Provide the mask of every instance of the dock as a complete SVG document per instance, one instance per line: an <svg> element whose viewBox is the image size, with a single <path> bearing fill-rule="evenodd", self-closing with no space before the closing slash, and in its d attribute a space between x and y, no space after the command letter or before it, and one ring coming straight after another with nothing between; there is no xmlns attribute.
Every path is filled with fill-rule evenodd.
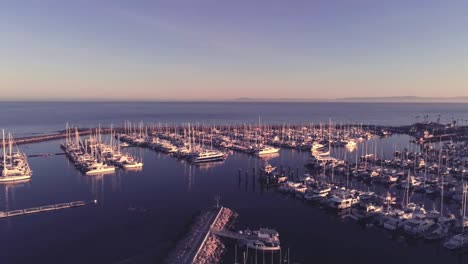
<svg viewBox="0 0 468 264"><path fill-rule="evenodd" d="M257 238L257 236L247 235L232 231L220 229L213 229L212 228L211 233L216 235L222 237L228 238L236 240L256 240Z"/></svg>
<svg viewBox="0 0 468 264"><path fill-rule="evenodd" d="M44 153L32 154L26 155L29 157L48 157L53 156L66 155L66 153L65 152L62 152L58 153Z"/></svg>
<svg viewBox="0 0 468 264"><path fill-rule="evenodd" d="M64 203L43 206L9 211L0 211L0 219L5 218L13 217L16 216L27 215L46 212L59 210L84 206L88 204L93 204L97 203L97 200L94 200L89 202L81 201L76 201Z"/></svg>

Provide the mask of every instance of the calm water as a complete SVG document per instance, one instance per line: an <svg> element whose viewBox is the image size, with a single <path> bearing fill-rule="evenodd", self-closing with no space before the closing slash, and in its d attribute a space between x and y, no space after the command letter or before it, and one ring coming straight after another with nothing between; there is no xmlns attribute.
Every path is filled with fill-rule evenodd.
<svg viewBox="0 0 468 264"><path fill-rule="evenodd" d="M352 223L344 223L339 218L293 198L274 191L264 189L250 176L239 183L238 170L246 171L263 166L264 160L239 153L232 154L224 163L202 167L196 167L150 150L133 148L129 150L142 156L145 163L143 170L138 172L126 172L119 169L115 174L100 176L83 176L62 156L29 158L34 173L32 182L13 185L0 185L0 210L10 210L70 201L98 199L98 204L77 208L0 220L0 263L118 263L128 259L139 263L160 263L166 251L184 231L196 213L214 203L214 195L221 194L221 202L239 213L238 227L271 227L280 231L283 247L291 250L292 260L302 263L344 263L352 259L354 263L467 263L468 255L455 255L443 249L440 243L430 243L393 236L381 229L369 228ZM210 104L206 106L199 104L90 104L28 104L12 103L0 105L0 120L3 127L27 133L62 129L65 122L89 125L100 123L121 123L123 119L169 122L195 121L228 122L255 122L260 114L263 120L272 122L276 120L285 122L328 119L327 113L334 120L345 120L348 116L367 117L371 123L378 119L378 114L357 104L259 104ZM379 110L386 119L408 124L408 116L431 109L430 105L418 104L413 113L409 114L414 105L379 104L371 106L376 109L394 109L389 113ZM282 150L280 155L269 160L273 165L290 166L292 170L299 168L300 174L304 173L303 165L307 154L291 150ZM20 147L28 153L60 153L58 140ZM401 136L383 141L379 145L385 145L385 155L390 155L395 146L409 146L409 138ZM455 114L459 118L467 113L462 105L447 105L441 104L430 110ZM232 244L228 249L223 263L234 263ZM131 212L128 207L145 208L147 213Z"/></svg>
<svg viewBox="0 0 468 264"><path fill-rule="evenodd" d="M0 102L0 122L1 126L10 130L18 136L22 134L41 133L64 129L66 122L84 127L95 127L100 123L104 125L122 125L124 120L129 120L133 122L171 123L179 124L183 122L220 123L245 123L258 122L259 118L265 123L270 123L327 122L331 119L336 122L356 123L390 125L401 125L408 124L423 120L422 115L428 115L430 120L436 121L440 114L441 121L448 122L453 118L457 119L468 120L468 104L459 103L455 104L411 103L270 103L266 102L256 103L249 102L243 103L172 103L94 103L68 102L64 103L56 102L52 103L38 102Z"/></svg>

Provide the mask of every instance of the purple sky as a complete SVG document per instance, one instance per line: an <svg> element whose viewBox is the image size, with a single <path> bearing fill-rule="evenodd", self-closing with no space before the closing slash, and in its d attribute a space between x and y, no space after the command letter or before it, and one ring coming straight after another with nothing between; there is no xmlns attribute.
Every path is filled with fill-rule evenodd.
<svg viewBox="0 0 468 264"><path fill-rule="evenodd" d="M321 98L383 96L468 96L468 47L468 1L407 0L377 1L331 1L298 0L294 1L244 1L196 0L176 1L116 1L104 0L96 1L8 0L0 3L0 73L0 90L3 99L87 99L170 100L230 99L240 97L267 98Z"/></svg>

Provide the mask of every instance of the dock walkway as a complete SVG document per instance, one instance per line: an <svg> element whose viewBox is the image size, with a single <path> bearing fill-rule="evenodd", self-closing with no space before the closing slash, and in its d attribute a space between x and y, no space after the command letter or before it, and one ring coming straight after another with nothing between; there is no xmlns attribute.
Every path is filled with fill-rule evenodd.
<svg viewBox="0 0 468 264"><path fill-rule="evenodd" d="M38 207L8 211L0 211L0 219L12 217L17 216L26 215L44 212L59 210L64 209L84 206L91 203L96 203L97 201L95 200L90 202L78 201L49 205Z"/></svg>

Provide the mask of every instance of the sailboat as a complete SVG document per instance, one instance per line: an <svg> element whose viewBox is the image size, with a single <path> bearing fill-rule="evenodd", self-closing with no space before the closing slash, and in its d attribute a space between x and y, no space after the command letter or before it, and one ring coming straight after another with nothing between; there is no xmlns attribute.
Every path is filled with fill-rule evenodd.
<svg viewBox="0 0 468 264"><path fill-rule="evenodd" d="M463 189L462 213L461 224L462 228L462 232L451 237L446 241L443 244L444 247L451 250L455 250L464 248L468 246L468 235L464 233L465 223L466 206L467 192L467 184L464 184Z"/></svg>
<svg viewBox="0 0 468 264"><path fill-rule="evenodd" d="M8 143L9 153L7 156L6 150L5 133L3 129L2 134L3 161L0 166L1 170L0 182L11 182L29 180L32 176L32 171L29 166L26 154L22 153L18 151L14 154L12 151L14 141L10 133L8 137Z"/></svg>

